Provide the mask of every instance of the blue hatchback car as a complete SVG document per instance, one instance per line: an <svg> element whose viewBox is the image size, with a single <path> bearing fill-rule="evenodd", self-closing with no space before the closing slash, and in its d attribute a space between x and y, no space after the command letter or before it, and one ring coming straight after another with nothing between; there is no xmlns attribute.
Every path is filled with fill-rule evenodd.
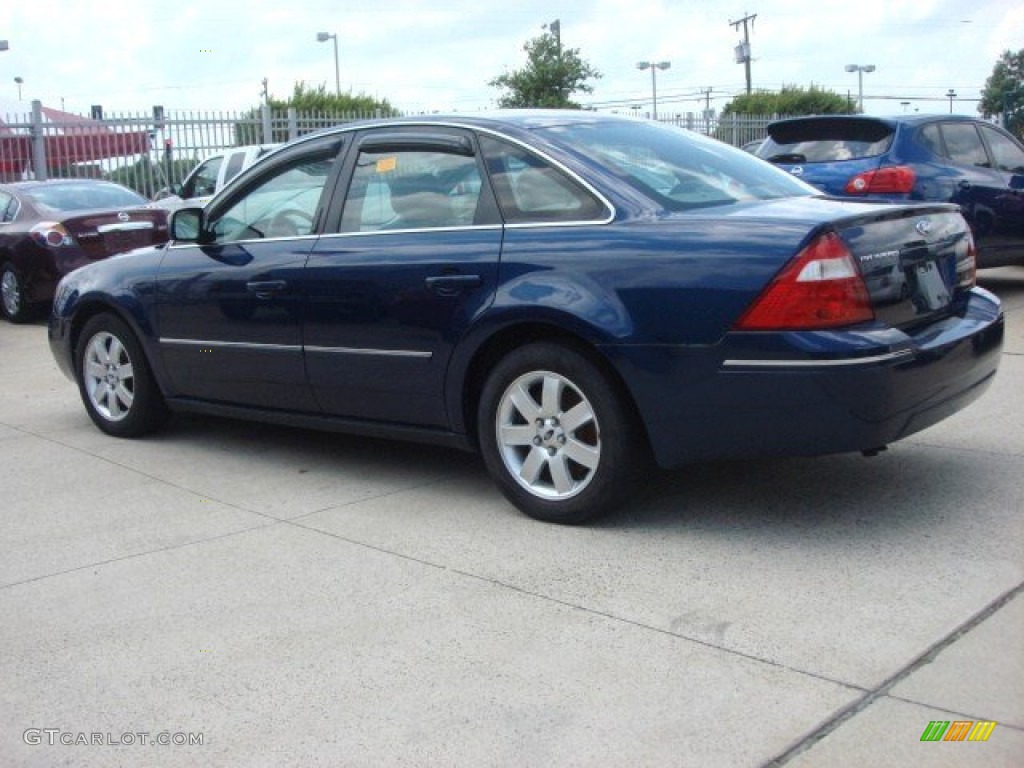
<svg viewBox="0 0 1024 768"><path fill-rule="evenodd" d="M351 124L299 139L262 158L201 208L181 209L171 217L172 241L78 269L60 283L48 334L58 366L78 385L86 411L101 431L132 438L157 428L171 411L186 411L437 443L478 451L504 494L525 513L548 522L577 522L629 500L645 470L725 457L873 452L953 414L982 394L997 372L1005 322L999 299L976 286L973 238L957 207L830 199L781 170L712 139L644 121L589 113L548 111L407 119Z"/></svg>
<svg viewBox="0 0 1024 768"><path fill-rule="evenodd" d="M1024 147L1013 136L988 122L964 116L916 114L885 118L862 116L817 116L776 121L767 128L768 137L755 154L774 163L830 195L909 201L946 202L958 205L969 222L978 248L978 265L982 268L1024 263Z"/></svg>

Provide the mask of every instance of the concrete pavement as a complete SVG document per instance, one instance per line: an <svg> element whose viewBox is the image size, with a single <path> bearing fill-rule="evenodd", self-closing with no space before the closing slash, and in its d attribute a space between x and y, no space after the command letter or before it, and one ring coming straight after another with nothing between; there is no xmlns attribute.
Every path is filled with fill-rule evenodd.
<svg viewBox="0 0 1024 768"><path fill-rule="evenodd" d="M0 766L553 766L1024 766L1024 393L1024 267L983 273L982 282L1004 298L1010 325L1002 368L990 393L966 411L870 460L855 456L704 465L656 477L642 497L619 514L583 528L548 527L521 516L500 497L476 457L434 448L202 418L177 418L157 437L125 442L101 435L48 355L43 324L0 330ZM986 742L921 742L930 721L996 721Z"/></svg>

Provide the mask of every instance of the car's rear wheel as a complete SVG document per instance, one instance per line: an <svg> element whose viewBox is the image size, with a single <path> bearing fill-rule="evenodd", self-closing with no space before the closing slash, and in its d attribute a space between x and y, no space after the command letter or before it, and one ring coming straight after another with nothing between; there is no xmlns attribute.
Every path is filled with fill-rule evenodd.
<svg viewBox="0 0 1024 768"><path fill-rule="evenodd" d="M507 498L527 515L547 522L576 523L606 512L630 497L641 470L647 465L647 452L635 416L608 375L584 353L571 346L553 343L536 343L521 348L504 357L493 370L482 391L478 415L479 442L487 468Z"/></svg>
<svg viewBox="0 0 1024 768"><path fill-rule="evenodd" d="M79 337L75 357L77 378L82 399L91 418L102 431L118 437L135 437L150 432L162 424L168 412L139 343L134 334L124 321L110 314L102 314L89 319Z"/></svg>
<svg viewBox="0 0 1024 768"><path fill-rule="evenodd" d="M34 307L26 300L24 282L11 264L4 264L0 272L0 310L5 318L13 323L22 323L30 319Z"/></svg>

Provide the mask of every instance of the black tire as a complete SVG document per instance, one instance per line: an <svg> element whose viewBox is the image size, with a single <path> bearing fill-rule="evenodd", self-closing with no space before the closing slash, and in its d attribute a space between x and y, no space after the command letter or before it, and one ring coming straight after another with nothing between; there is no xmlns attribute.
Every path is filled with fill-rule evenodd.
<svg viewBox="0 0 1024 768"><path fill-rule="evenodd" d="M91 419L105 433L119 437L137 437L153 431L163 424L168 415L168 410L150 369L142 348L133 332L123 320L111 314L100 314L89 319L79 337L75 352L76 377L83 402Z"/></svg>
<svg viewBox="0 0 1024 768"><path fill-rule="evenodd" d="M645 466L649 452L634 413L608 375L583 352L570 345L546 342L527 345L510 353L496 365L483 388L478 411L478 438L485 464L505 496L526 515L545 522L575 524L608 512L629 498Z"/></svg>
<svg viewBox="0 0 1024 768"><path fill-rule="evenodd" d="M4 264L0 272L0 311L8 321L19 324L29 321L36 313L39 307L26 301L24 281L11 264Z"/></svg>

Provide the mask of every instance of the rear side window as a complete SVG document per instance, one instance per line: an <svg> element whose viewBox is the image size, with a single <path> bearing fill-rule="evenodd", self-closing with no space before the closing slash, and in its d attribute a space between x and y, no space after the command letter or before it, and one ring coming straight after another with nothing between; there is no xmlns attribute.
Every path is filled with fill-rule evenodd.
<svg viewBox="0 0 1024 768"><path fill-rule="evenodd" d="M956 164L989 167L989 160L976 127L970 123L947 123L940 126L946 149L946 156Z"/></svg>
<svg viewBox="0 0 1024 768"><path fill-rule="evenodd" d="M401 149L391 150L361 149L342 213L342 232L370 232L384 230L446 228L472 226L476 220L482 185L475 157L429 149Z"/></svg>
<svg viewBox="0 0 1024 768"><path fill-rule="evenodd" d="M769 137L757 151L757 155L772 162L799 163L831 162L875 157L884 153L891 147L895 129L881 121L853 119L796 120L768 127Z"/></svg>
<svg viewBox="0 0 1024 768"><path fill-rule="evenodd" d="M1012 140L993 128L982 126L982 132L992 154L995 167L999 170L1016 174L1024 174L1024 150Z"/></svg>
<svg viewBox="0 0 1024 768"><path fill-rule="evenodd" d="M601 200L563 172L517 145L481 135L480 142L502 214L507 223L540 223L602 221L610 215L610 211Z"/></svg>

